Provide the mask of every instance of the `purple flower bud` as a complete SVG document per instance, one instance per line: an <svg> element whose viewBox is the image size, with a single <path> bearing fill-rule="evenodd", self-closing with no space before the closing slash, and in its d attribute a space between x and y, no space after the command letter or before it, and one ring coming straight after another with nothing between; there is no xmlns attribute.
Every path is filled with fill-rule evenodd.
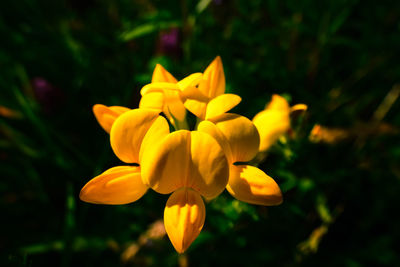
<svg viewBox="0 0 400 267"><path fill-rule="evenodd" d="M178 28L171 28L171 29L164 31L163 30L160 34L159 41L159 49L158 49L160 53L175 56L179 56L181 52L180 41L180 33Z"/></svg>
<svg viewBox="0 0 400 267"><path fill-rule="evenodd" d="M31 80L31 84L37 101L41 106L45 113L50 113L56 110L64 101L64 94L59 88L55 87L45 79L40 77L36 77Z"/></svg>

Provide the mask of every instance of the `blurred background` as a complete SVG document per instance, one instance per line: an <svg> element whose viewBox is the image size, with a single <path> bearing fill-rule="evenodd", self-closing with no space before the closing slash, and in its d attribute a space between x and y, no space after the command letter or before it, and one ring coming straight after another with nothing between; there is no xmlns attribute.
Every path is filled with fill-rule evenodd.
<svg viewBox="0 0 400 267"><path fill-rule="evenodd" d="M0 249L0 266L235 266L399 266L400 229L399 200L400 190L400 100L400 1L342 0L322 1L300 0L202 0L198 1L124 0L118 1L96 0L19 0L0 3ZM251 118L264 107L273 94L281 94L293 104L304 103L309 107L307 112L294 120L292 133L271 148L260 167L277 181L284 193L284 203L276 207L259 207L236 201L226 192L206 205L207 217L203 231L184 256L179 256L165 235L161 221L167 196L149 192L137 202L121 206L90 205L79 200L79 191L87 181L110 167L120 164L110 148L108 136L95 121L91 108L96 103L137 107L142 86L150 82L154 64L160 63L179 79L191 73L203 71L218 54L223 60L228 92L239 94L244 99L234 111Z"/></svg>

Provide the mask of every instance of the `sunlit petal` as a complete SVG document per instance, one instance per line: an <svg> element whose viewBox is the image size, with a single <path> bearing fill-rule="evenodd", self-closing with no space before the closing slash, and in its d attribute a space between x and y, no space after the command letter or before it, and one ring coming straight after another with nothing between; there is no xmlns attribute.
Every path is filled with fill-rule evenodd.
<svg viewBox="0 0 400 267"><path fill-rule="evenodd" d="M267 206L274 205L278 205L282 203L282 194L280 189L276 182L272 178L266 174L261 170L255 167L247 165L238 165L240 166L231 165L230 172L229 182L227 188L228 192L237 199L251 204L263 205Z"/></svg>
<svg viewBox="0 0 400 267"><path fill-rule="evenodd" d="M202 73L194 73L186 77L178 82L178 85L181 91L184 91L186 88L191 87L195 87L199 84L202 79L203 75Z"/></svg>
<svg viewBox="0 0 400 267"><path fill-rule="evenodd" d="M133 202L137 200L145 194L148 188L148 187L143 184L140 173L140 167L122 166L118 166L110 169L89 181L82 189L80 193L80 199L86 202L97 204L125 204Z"/></svg>
<svg viewBox="0 0 400 267"><path fill-rule="evenodd" d="M110 136L111 146L116 156L121 160L127 163L139 163L139 154L142 141L146 133L155 120L159 117L159 112L157 111L145 109L135 109L121 115L114 123L113 127L111 129Z"/></svg>
<svg viewBox="0 0 400 267"><path fill-rule="evenodd" d="M205 211L205 206L200 194L193 190L188 188L183 188L174 192L168 199L164 212L164 223L166 231L174 247L178 253L183 253L197 237L201 231L204 224L206 212Z"/></svg>
<svg viewBox="0 0 400 267"><path fill-rule="evenodd" d="M191 132L184 130L180 130L172 133L165 137L160 144L144 151L141 161L142 167L142 176L144 183L148 185L157 192L164 194L170 193L182 187L189 187L197 190L204 196L209 197L213 197L221 193L226 185L229 174L228 162L222 149L216 140L209 135L205 133L195 131Z"/></svg>
<svg viewBox="0 0 400 267"><path fill-rule="evenodd" d="M157 64L153 72L152 79L152 83L158 82L162 82L177 83L177 81L162 65L158 64Z"/></svg>
<svg viewBox="0 0 400 267"><path fill-rule="evenodd" d="M260 136L260 144L259 151L265 151L278 140L279 137L287 132L290 128L290 122L289 113L285 111L277 110L271 110L267 109L259 113L253 118L253 122L259 132Z"/></svg>
<svg viewBox="0 0 400 267"><path fill-rule="evenodd" d="M213 98L224 93L225 91L225 77L221 57L217 56L206 69L204 72L203 77L204 82L199 83L199 88L203 93L205 95L209 97L209 98Z"/></svg>
<svg viewBox="0 0 400 267"><path fill-rule="evenodd" d="M98 104L97 104L93 106L93 112L98 122L104 130L108 133L110 133L111 128L115 120L122 114L130 110L129 108L118 106L112 106L108 107L104 105Z"/></svg>
<svg viewBox="0 0 400 267"><path fill-rule="evenodd" d="M149 93L154 92L163 92L167 90L173 90L180 91L180 89L178 85L173 83L161 82L154 82L156 83L151 83L146 85L142 88L140 93L143 96Z"/></svg>
<svg viewBox="0 0 400 267"><path fill-rule="evenodd" d="M223 94L214 98L208 103L206 113L206 119L209 119L220 115L227 112L233 108L241 102L241 97L237 95L233 94Z"/></svg>
<svg viewBox="0 0 400 267"><path fill-rule="evenodd" d="M250 120L245 117L235 114L226 113L217 117L210 119L218 128L223 134L229 143L232 155L232 162L247 162L253 159L258 152L259 145L260 141L259 133L254 125Z"/></svg>
<svg viewBox="0 0 400 267"><path fill-rule="evenodd" d="M162 111L164 106L165 100L164 93L160 91L153 91L155 92L150 92L142 96L139 104L139 108L144 109L154 109L159 111L160 112Z"/></svg>

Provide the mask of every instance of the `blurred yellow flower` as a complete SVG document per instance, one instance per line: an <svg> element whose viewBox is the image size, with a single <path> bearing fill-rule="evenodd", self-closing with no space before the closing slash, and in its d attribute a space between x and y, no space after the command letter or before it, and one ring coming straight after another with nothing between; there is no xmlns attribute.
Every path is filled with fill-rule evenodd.
<svg viewBox="0 0 400 267"><path fill-rule="evenodd" d="M291 108L285 98L274 93L270 102L266 105L265 109L257 114L253 119L253 123L257 128L260 135L260 144L259 151L265 151L278 140L280 136L284 135L291 128L290 119L290 113L293 111L302 110L306 110L307 106L303 104L297 104Z"/></svg>

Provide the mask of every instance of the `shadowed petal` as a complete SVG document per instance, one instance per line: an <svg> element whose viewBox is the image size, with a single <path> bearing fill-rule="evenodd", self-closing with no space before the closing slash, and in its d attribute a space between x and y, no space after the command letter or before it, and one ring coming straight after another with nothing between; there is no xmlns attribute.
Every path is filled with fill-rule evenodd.
<svg viewBox="0 0 400 267"><path fill-rule="evenodd" d="M103 129L108 133L110 133L111 128L115 120L122 114L130 110L129 108L118 106L112 106L108 107L104 105L100 104L97 104L93 106L93 112L98 122Z"/></svg>
<svg viewBox="0 0 400 267"><path fill-rule="evenodd" d="M166 137L157 145L152 147L152 149L144 149L141 157L142 169L142 176L143 182L159 193L164 194L168 194L185 185L185 181L188 171L190 159L190 131L181 130L170 134Z"/></svg>
<svg viewBox="0 0 400 267"><path fill-rule="evenodd" d="M232 162L247 162L253 159L258 152L259 145L260 139L259 134L256 128L252 122L245 117L235 114L226 113L216 117L209 120L214 123L223 134L229 143L232 155Z"/></svg>
<svg viewBox="0 0 400 267"><path fill-rule="evenodd" d="M216 140L209 135L208 134L196 131L191 131L191 155L192 163L190 167L190 176L188 180L188 185L198 191L204 196L208 198L212 198L222 193L228 181L229 173L229 165L225 154L223 150Z"/></svg>
<svg viewBox="0 0 400 267"><path fill-rule="evenodd" d="M159 193L166 194L170 193L179 188L184 186L188 171L190 159L190 132L182 130L181 131L177 131L170 134L161 141L157 146L153 146L152 149L145 149L142 154L141 161L142 165L142 176L143 182Z"/></svg>
<svg viewBox="0 0 400 267"><path fill-rule="evenodd" d="M110 135L111 146L116 156L125 163L139 163L139 153L143 138L153 123L159 116L159 112L154 110L142 109L135 109L121 115L115 122L111 130Z"/></svg>
<svg viewBox="0 0 400 267"><path fill-rule="evenodd" d="M202 120L204 120L206 115L207 101L202 101L191 99L186 99L184 103L184 106L197 117L201 119Z"/></svg>
<svg viewBox="0 0 400 267"><path fill-rule="evenodd" d="M143 162L141 161L144 151L155 149L157 149L157 143L161 142L165 136L166 137L169 133L169 126L167 120L163 117L159 116L152 124L142 141L139 154L139 162Z"/></svg>
<svg viewBox="0 0 400 267"><path fill-rule="evenodd" d="M166 231L171 242L178 253L183 253L197 237L201 231L204 224L206 212L205 211L205 206L200 194L193 190L188 188L181 188L173 193L168 200L164 212L164 223Z"/></svg>
<svg viewBox="0 0 400 267"><path fill-rule="evenodd" d="M213 122L209 121L201 121L197 127L198 131L206 133L212 136L219 144L224 151L226 156L229 163L229 164L233 164L234 162L232 157L232 153L228 142L224 135Z"/></svg>
<svg viewBox="0 0 400 267"><path fill-rule="evenodd" d="M274 205L278 205L282 203L282 194L280 189L276 182L272 178L266 174L261 170L255 167L247 165L231 165L230 172L229 182L227 188L228 192L237 199L248 203L253 204L269 206Z"/></svg>
<svg viewBox="0 0 400 267"><path fill-rule="evenodd" d="M209 119L220 115L226 112L227 112L233 108L241 102L241 97L237 95L233 94L223 94L214 98L208 103L206 113L206 118L204 119Z"/></svg>
<svg viewBox="0 0 400 267"><path fill-rule="evenodd" d="M136 201L146 193L148 187L143 184L140 173L140 167L122 166L118 166L110 169L89 181L82 189L80 193L80 199L83 201L96 204L111 204L113 205L130 203Z"/></svg>

